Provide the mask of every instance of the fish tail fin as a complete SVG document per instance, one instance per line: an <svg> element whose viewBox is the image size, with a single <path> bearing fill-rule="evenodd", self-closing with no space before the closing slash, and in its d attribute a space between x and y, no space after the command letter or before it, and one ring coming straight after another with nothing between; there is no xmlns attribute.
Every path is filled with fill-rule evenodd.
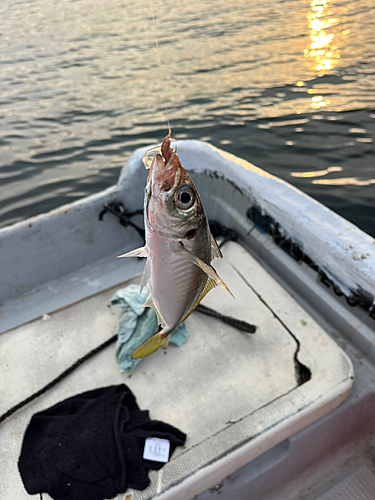
<svg viewBox="0 0 375 500"><path fill-rule="evenodd" d="M166 349L168 346L170 338L170 334L162 341L161 346L164 349Z"/></svg>
<svg viewBox="0 0 375 500"><path fill-rule="evenodd" d="M132 354L131 359L137 359L142 358L148 356L156 351L161 347L165 349L169 342L170 333L166 332L162 331L156 334L152 337L146 342L142 345Z"/></svg>

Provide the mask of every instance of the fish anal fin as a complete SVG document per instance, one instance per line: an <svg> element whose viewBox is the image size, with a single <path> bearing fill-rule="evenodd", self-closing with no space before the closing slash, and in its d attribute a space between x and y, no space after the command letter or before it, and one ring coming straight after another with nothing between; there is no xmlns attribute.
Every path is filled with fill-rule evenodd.
<svg viewBox="0 0 375 500"><path fill-rule="evenodd" d="M223 256L221 251L215 239L212 234L213 233L210 233L211 243L211 261L215 259L213 258L222 258Z"/></svg>
<svg viewBox="0 0 375 500"><path fill-rule="evenodd" d="M158 324L163 328L167 327L166 326L166 322L165 321L156 307L154 307L154 310L157 316Z"/></svg>
<svg viewBox="0 0 375 500"><path fill-rule="evenodd" d="M150 294L147 299L143 305L140 307L144 308L149 307L154 309L155 307L154 303L152 299L152 297Z"/></svg>
<svg viewBox="0 0 375 500"><path fill-rule="evenodd" d="M194 264L201 268L207 275L207 276L213 280L224 289L228 291L233 298L235 297L233 295L227 286L224 282L218 275L214 268L208 265L201 260L184 247L183 243L180 241L181 248Z"/></svg>
<svg viewBox="0 0 375 500"><path fill-rule="evenodd" d="M158 323L162 328L164 328L166 327L166 323L161 314L155 305L154 303L151 307L153 308L156 314Z"/></svg>
<svg viewBox="0 0 375 500"><path fill-rule="evenodd" d="M125 254L119 256L116 258L129 257L148 257L148 253L146 247L142 247L133 250Z"/></svg>
<svg viewBox="0 0 375 500"><path fill-rule="evenodd" d="M162 332L159 332L152 337L146 342L142 345L132 354L131 359L138 359L143 358L150 355L156 351L165 344L166 340L169 339L170 334L166 334ZM165 347L168 345L166 343Z"/></svg>
<svg viewBox="0 0 375 500"><path fill-rule="evenodd" d="M151 266L150 259L148 258L145 265L144 270L141 281L140 288L140 294L146 285L147 286L150 280L151 270Z"/></svg>
<svg viewBox="0 0 375 500"><path fill-rule="evenodd" d="M155 312L157 316L158 324L162 326L163 329L166 325L166 324L163 318L154 302L151 294L150 294L145 302L141 307L144 308L148 307L154 309Z"/></svg>

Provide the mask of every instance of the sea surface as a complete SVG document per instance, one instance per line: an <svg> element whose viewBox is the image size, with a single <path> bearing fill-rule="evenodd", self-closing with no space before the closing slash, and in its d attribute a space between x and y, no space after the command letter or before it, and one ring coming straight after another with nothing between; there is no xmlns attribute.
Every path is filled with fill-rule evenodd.
<svg viewBox="0 0 375 500"><path fill-rule="evenodd" d="M169 118L174 138L202 139L243 158L291 183L354 223L375 237L375 1L293 0L163 0L2 0L0 8L0 226L5 226L99 191L115 183L122 167L136 148L161 141L167 132Z"/></svg>

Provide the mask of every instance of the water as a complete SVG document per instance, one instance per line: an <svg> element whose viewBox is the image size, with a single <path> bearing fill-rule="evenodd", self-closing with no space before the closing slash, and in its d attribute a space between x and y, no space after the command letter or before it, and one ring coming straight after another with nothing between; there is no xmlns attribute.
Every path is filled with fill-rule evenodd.
<svg viewBox="0 0 375 500"><path fill-rule="evenodd" d="M244 158L291 183L375 236L374 110L375 70L375 20L372 1L287 0L226 0L154 1L155 20L166 91L162 92L150 5L142 0L5 0L1 4L0 69L0 225L4 226L104 189L116 182L121 168L136 148L161 141L167 131L166 113L170 119L174 138L202 139Z"/></svg>

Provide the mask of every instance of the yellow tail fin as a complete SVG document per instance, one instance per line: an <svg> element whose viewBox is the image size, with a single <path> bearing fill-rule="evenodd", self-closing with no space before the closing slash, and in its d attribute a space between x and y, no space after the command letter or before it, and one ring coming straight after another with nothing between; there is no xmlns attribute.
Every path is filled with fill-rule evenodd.
<svg viewBox="0 0 375 500"><path fill-rule="evenodd" d="M165 349L168 346L170 334L166 334L162 332L159 332L152 337L146 342L142 345L132 354L131 359L137 359L142 358L148 356L156 351L161 347Z"/></svg>
<svg viewBox="0 0 375 500"><path fill-rule="evenodd" d="M161 346L164 350L165 349L167 348L169 343L170 335L168 335L163 341L161 344Z"/></svg>

